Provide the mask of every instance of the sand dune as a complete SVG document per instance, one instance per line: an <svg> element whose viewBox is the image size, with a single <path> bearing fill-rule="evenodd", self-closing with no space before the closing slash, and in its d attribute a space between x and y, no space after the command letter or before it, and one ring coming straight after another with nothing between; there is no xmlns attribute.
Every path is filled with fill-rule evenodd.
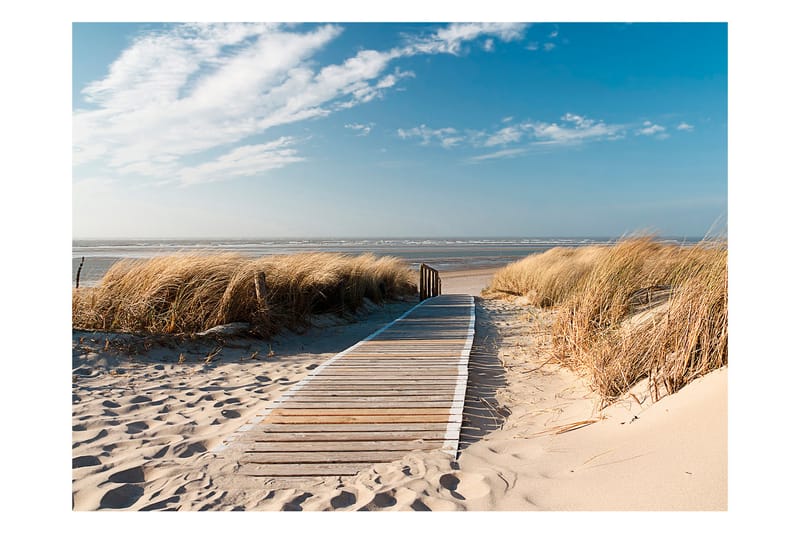
<svg viewBox="0 0 800 533"><path fill-rule="evenodd" d="M377 465L351 478L263 479L238 476L236 461L210 451L316 366L407 310L414 302L396 303L375 310L355 324L332 318L303 334L285 334L270 343L230 339L208 365L203 361L220 345L219 340L207 339L173 347L139 342L139 355L126 355L113 335L73 333L73 509L78 510L552 510L725 510L727 506L727 370L723 369L694 382L679 393L652 405L642 390L603 410L579 377L549 361L536 347L547 345L540 331L549 316L508 302L477 300L476 342L471 363L460 454L456 460L442 452L412 453L393 463ZM482 287L481 281L465 276L451 278L457 288Z"/></svg>

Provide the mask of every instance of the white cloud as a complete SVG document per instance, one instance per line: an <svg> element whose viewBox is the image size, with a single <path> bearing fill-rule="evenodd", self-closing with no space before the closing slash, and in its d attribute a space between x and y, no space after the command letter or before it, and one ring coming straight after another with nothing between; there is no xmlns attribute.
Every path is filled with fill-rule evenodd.
<svg viewBox="0 0 800 533"><path fill-rule="evenodd" d="M494 40L492 39L486 39L483 45L483 49L488 52L490 52L494 50Z"/></svg>
<svg viewBox="0 0 800 533"><path fill-rule="evenodd" d="M398 129L397 132L401 139L407 139L420 138L422 145L429 145L433 140L438 141L442 147L449 148L456 146L464 140L464 137L459 135L457 130L451 127L447 127L438 129L432 129L423 124L420 126L408 129Z"/></svg>
<svg viewBox="0 0 800 533"><path fill-rule="evenodd" d="M178 174L180 182L184 185L189 185L206 182L223 181L245 176L252 176L268 170L305 160L298 156L296 150L289 147L297 141L291 137L282 137L277 140L261 144L240 146L219 157L212 161L191 167L185 167Z"/></svg>
<svg viewBox="0 0 800 533"><path fill-rule="evenodd" d="M567 113L561 118L561 124L538 122L533 124L535 142L550 144L572 144L585 141L604 140L615 140L624 136L625 129L624 125L616 124L608 124L578 115Z"/></svg>
<svg viewBox="0 0 800 533"><path fill-rule="evenodd" d="M650 136L660 134L662 134L661 137L664 137L663 133L667 129L660 125L652 123L651 121L645 121L642 128L641 128L636 131L636 135L641 135Z"/></svg>
<svg viewBox="0 0 800 533"><path fill-rule="evenodd" d="M528 152L528 148L515 148L511 149L506 149L495 152L490 153L472 157L468 161L474 162L478 162L486 160L498 159L505 158L510 158L518 156Z"/></svg>
<svg viewBox="0 0 800 533"><path fill-rule="evenodd" d="M694 126L689 124L685 122L681 122L677 127L676 129L680 131L692 131L694 130Z"/></svg>
<svg viewBox="0 0 800 533"><path fill-rule="evenodd" d="M519 141L522 137L524 133L524 126L520 125L516 125L503 128L489 136L489 137L485 142L485 146L489 147L499 145L503 145Z"/></svg>
<svg viewBox="0 0 800 533"><path fill-rule="evenodd" d="M353 130L357 132L357 136L365 136L369 134L371 130L375 123L364 124L354 123L349 124L345 124L345 128Z"/></svg>
<svg viewBox="0 0 800 533"><path fill-rule="evenodd" d="M508 116L503 118L500 120L504 123L507 123L512 121L514 117L512 116Z"/></svg>
<svg viewBox="0 0 800 533"><path fill-rule="evenodd" d="M483 36L499 38L503 43L523 38L528 24L522 23L455 23L438 30L432 35L412 40L409 46L403 50L405 54L412 55L419 53L445 53L456 54L460 53L462 43L474 40L479 37Z"/></svg>
<svg viewBox="0 0 800 533"><path fill-rule="evenodd" d="M73 111L73 163L76 167L92 161L105 166L110 174L128 174L161 180L176 177L183 184L214 180L220 175L233 176L247 175L255 168L273 168L301 160L293 148L272 149L266 144L253 144L241 153L233 146L276 126L325 116L382 98L387 90L396 90L400 79L414 76L413 71L388 70L395 59L421 54L460 53L464 43L477 39L509 41L521 38L527 25L498 23L456 24L446 26L405 46L386 51L362 50L338 64L317 65L313 57L344 31L337 25L323 25L304 31L282 24L194 24L174 26L171 30L142 34L113 62L104 78L91 82L82 91L87 107ZM184 158L198 159L209 149L229 149L227 156L187 166ZM463 140L442 130L440 140L443 146L454 146ZM222 172L227 164L231 172Z"/></svg>
<svg viewBox="0 0 800 533"><path fill-rule="evenodd" d="M549 38L551 38L552 39L557 37L559 33L558 30L554 30L549 34Z"/></svg>
<svg viewBox="0 0 800 533"><path fill-rule="evenodd" d="M525 46L525 48L528 50L533 51L537 51L539 48L539 43L537 42L532 42Z"/></svg>
<svg viewBox="0 0 800 533"><path fill-rule="evenodd" d="M548 42L544 44L543 47L546 52L552 51L552 50L557 46L553 43Z"/></svg>

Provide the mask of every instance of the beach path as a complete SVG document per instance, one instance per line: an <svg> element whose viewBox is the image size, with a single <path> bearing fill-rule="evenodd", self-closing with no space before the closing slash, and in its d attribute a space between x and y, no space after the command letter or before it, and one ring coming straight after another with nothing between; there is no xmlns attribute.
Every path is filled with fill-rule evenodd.
<svg viewBox="0 0 800 533"><path fill-rule="evenodd" d="M222 448L236 449L240 475L282 477L334 475L353 475L377 463L396 461L414 450L442 450L455 456L457 451L467 380L468 361L474 335L475 311L473 296L464 294L447 294L425 300L388 325L322 364L241 429Z"/></svg>

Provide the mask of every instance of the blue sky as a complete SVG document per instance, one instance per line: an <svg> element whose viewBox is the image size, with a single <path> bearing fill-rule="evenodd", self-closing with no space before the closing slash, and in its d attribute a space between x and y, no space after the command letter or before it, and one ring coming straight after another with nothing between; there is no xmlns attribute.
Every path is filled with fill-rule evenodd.
<svg viewBox="0 0 800 533"><path fill-rule="evenodd" d="M647 229L669 236L702 236L727 214L727 25L722 23L461 23L446 24L344 23L320 24L73 24L72 111L73 163L72 221L74 238L481 236L615 236Z"/></svg>

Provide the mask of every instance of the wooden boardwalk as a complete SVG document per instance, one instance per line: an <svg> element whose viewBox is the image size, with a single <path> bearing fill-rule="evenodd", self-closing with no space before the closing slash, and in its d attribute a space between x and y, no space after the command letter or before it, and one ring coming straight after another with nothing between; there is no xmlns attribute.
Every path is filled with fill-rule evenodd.
<svg viewBox="0 0 800 533"><path fill-rule="evenodd" d="M251 423L240 430L235 446L240 453L240 474L271 477L331 475L352 475L377 463L394 461L413 451L441 449L456 456L467 380L467 366L474 335L474 301L470 295L441 295L424 301L387 326L324 363L288 391Z"/></svg>

